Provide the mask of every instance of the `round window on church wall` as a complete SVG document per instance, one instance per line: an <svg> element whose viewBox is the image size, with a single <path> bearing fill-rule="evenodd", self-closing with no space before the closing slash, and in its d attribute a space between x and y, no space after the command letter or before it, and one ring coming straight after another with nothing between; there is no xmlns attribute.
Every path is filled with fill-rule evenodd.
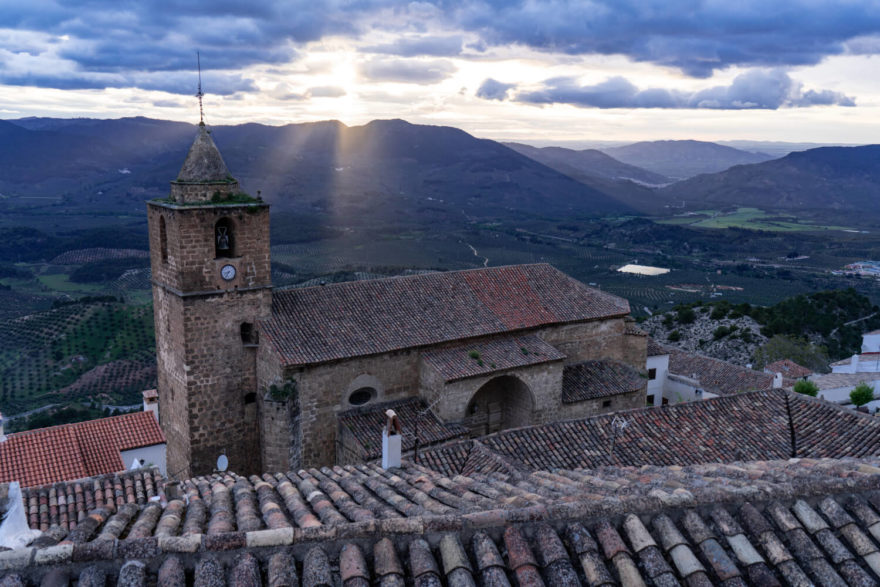
<svg viewBox="0 0 880 587"><path fill-rule="evenodd" d="M371 401L376 395L376 389L369 387L363 387L352 392L349 396L348 401L351 405L358 406L364 405Z"/></svg>

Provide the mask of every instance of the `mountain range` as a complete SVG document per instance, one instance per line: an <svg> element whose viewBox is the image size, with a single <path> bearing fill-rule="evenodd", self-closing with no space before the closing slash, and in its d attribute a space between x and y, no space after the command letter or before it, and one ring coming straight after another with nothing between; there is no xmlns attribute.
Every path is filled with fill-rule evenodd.
<svg viewBox="0 0 880 587"><path fill-rule="evenodd" d="M523 214L563 218L639 213L667 215L683 205L690 209L754 206L766 210L850 216L855 223L875 222L880 216L880 146L816 148L770 160L768 156L698 141L658 141L596 151L533 147L479 139L452 127L416 125L400 120L382 120L351 128L337 121L271 126L252 124L213 127L213 135L231 170L251 194L259 193L279 211L307 211L351 222L363 220L424 223L465 222ZM174 180L196 131L194 125L143 118L109 120L28 118L0 123L0 211L41 215L98 214L143 214L143 200L168 195L168 181Z"/></svg>

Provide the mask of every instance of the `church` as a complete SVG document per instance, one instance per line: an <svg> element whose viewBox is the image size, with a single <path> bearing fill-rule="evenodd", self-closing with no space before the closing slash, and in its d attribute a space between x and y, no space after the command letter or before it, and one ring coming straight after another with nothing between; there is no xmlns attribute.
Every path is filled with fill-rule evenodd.
<svg viewBox="0 0 880 587"><path fill-rule="evenodd" d="M353 462L375 456L375 439L385 408L392 406L401 414L405 448L456 437L477 437L507 429L645 406L647 336L632 325L628 301L585 285L544 263L422 274L272 291L268 204L245 193L228 170L206 126L202 124L167 198L147 202L158 369L159 422L167 439L167 475L180 479L212 472L220 455L226 455L230 469L242 474Z"/></svg>

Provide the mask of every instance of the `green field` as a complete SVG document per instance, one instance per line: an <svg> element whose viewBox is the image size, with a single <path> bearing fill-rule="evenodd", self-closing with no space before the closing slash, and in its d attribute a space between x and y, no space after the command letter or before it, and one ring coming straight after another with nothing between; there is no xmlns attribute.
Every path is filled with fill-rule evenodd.
<svg viewBox="0 0 880 587"><path fill-rule="evenodd" d="M818 225L802 222L792 216L774 216L756 208L739 208L733 212L726 212L707 210L693 212L686 215L659 219L655 221L662 224L681 225L697 228L721 229L734 227L758 230L790 232L797 231L824 231L847 230L847 227Z"/></svg>

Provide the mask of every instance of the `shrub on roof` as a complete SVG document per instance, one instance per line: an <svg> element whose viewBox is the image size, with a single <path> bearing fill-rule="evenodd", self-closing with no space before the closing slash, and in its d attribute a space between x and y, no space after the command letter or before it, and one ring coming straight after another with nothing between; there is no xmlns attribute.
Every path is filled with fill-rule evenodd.
<svg viewBox="0 0 880 587"><path fill-rule="evenodd" d="M862 382L855 387L849 394L850 400L856 407L861 406L866 404L874 399L874 392L872 387L866 383Z"/></svg>
<svg viewBox="0 0 880 587"><path fill-rule="evenodd" d="M814 382L807 380L798 380L795 384L793 388L795 392L813 397L816 397L818 393L818 386Z"/></svg>

